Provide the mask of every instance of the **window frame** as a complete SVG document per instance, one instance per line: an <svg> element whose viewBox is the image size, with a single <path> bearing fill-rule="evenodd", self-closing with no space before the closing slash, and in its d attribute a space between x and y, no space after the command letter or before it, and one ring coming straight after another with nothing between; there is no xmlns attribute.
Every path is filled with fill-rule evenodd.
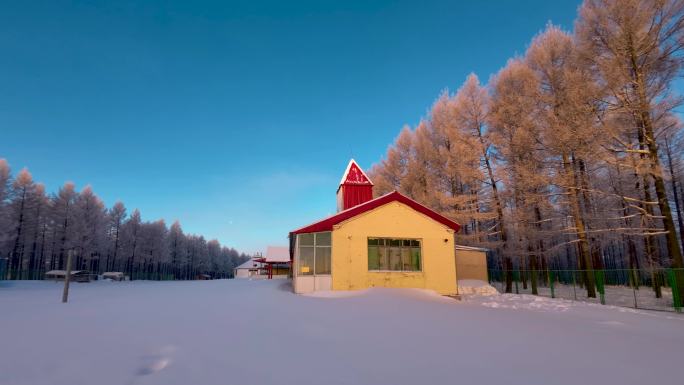
<svg viewBox="0 0 684 385"><path fill-rule="evenodd" d="M375 236L377 237L368 237L366 242L367 258L367 270L371 273L422 273L424 268L423 255L423 238L403 238L381 237ZM418 262L419 268L416 270L404 270L401 261L402 269L400 270L388 269L371 269L370 264L370 248L375 246L378 250L378 258L383 258L380 256L384 255L389 268L391 258L390 251L393 248L399 248L399 260L403 260L403 251L408 249L409 261L409 265L411 265L411 260L413 255L413 251L416 247L419 251L419 257ZM371 240L377 241L377 244L373 245L370 244ZM399 241L399 245L392 245L393 242ZM418 242L417 246L413 245L413 242ZM379 240L382 240L384 244L380 244ZM384 254L379 250L385 250ZM408 245L404 244L408 241Z"/></svg>
<svg viewBox="0 0 684 385"><path fill-rule="evenodd" d="M297 234L296 268L295 273L297 277L332 276L332 231L323 231L321 232L307 233ZM329 262L330 268L328 273L316 273L317 257L317 249L321 248L325 248L329 250ZM301 248L309 248L313 249L313 263L311 267L311 273L302 274L300 270L301 256ZM300 242L300 235L313 235L313 245L302 245ZM329 234L330 240L329 244L318 244L318 234Z"/></svg>

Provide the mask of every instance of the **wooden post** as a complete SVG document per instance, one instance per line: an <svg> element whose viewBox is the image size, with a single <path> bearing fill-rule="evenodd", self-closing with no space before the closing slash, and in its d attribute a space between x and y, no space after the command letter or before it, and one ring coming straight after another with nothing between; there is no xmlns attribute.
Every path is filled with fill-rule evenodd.
<svg viewBox="0 0 684 385"><path fill-rule="evenodd" d="M69 250L68 253L66 270L66 274L64 280L64 287L62 299L62 303L67 303L68 299L69 288L71 271L72 259L72 250Z"/></svg>

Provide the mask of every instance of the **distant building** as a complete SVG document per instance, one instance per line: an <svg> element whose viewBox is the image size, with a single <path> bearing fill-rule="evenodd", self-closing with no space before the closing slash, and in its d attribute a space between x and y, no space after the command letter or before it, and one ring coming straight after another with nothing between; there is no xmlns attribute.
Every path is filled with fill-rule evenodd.
<svg viewBox="0 0 684 385"><path fill-rule="evenodd" d="M127 278L123 272L105 272L101 275L103 279L107 279L115 281L123 281Z"/></svg>
<svg viewBox="0 0 684 385"><path fill-rule="evenodd" d="M265 265L265 273L269 279L275 276L285 277L289 276L291 263L288 246L268 246L265 256L257 260Z"/></svg>
<svg viewBox="0 0 684 385"><path fill-rule="evenodd" d="M89 271L83 270L75 270L71 272L70 277L70 281L75 282L90 282L92 277ZM44 274L45 280L63 281L68 273L64 270L52 270L47 272Z"/></svg>
<svg viewBox="0 0 684 385"><path fill-rule="evenodd" d="M253 277L258 276L261 268L262 268L262 263L255 261L255 258L250 258L249 260L238 266L234 268L234 278L249 278Z"/></svg>
<svg viewBox="0 0 684 385"><path fill-rule="evenodd" d="M354 290L377 286L384 287L425 288L447 295L457 294L457 255L454 235L460 228L459 224L396 191L373 199L372 195L373 183L353 159L348 164L337 191L338 212L334 215L290 232L290 254L293 261L293 285L295 293L304 293L321 290ZM486 258L472 257L469 263L478 260L482 261L486 273ZM472 268L479 273L482 269Z"/></svg>
<svg viewBox="0 0 684 385"><path fill-rule="evenodd" d="M289 276L290 272L290 258L288 246L268 246L265 255L251 258L250 260L238 266L234 270L234 278L262 278L285 277Z"/></svg>

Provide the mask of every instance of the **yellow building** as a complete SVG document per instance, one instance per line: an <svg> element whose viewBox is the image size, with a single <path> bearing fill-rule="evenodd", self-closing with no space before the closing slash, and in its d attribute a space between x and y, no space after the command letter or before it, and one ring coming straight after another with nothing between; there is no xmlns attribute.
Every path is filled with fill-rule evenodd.
<svg viewBox="0 0 684 385"><path fill-rule="evenodd" d="M355 290L373 287L417 288L430 289L445 295L457 294L457 278L454 235L461 225L395 191L372 200L372 182L356 163L351 160L338 188L338 211L335 215L290 232L290 251L293 262L293 284L295 293L304 293L322 290Z"/></svg>

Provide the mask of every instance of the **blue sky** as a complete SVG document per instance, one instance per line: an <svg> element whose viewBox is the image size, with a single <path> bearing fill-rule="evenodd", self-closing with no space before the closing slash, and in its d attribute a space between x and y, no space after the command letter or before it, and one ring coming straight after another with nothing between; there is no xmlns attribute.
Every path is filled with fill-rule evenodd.
<svg viewBox="0 0 684 385"><path fill-rule="evenodd" d="M271 1L50 1L3 2L0 18L0 156L8 159L15 173L25 166L53 192L66 181L73 181L79 189L89 183L108 206L121 199L129 209L140 208L144 219L180 220L186 232L199 233L245 252L261 251L267 244L285 244L288 231L334 212L337 183L352 155L365 169L379 160L404 124L416 125L442 89L456 90L471 71L485 81L511 57L523 53L530 40L549 20L570 30L580 1Z"/></svg>

